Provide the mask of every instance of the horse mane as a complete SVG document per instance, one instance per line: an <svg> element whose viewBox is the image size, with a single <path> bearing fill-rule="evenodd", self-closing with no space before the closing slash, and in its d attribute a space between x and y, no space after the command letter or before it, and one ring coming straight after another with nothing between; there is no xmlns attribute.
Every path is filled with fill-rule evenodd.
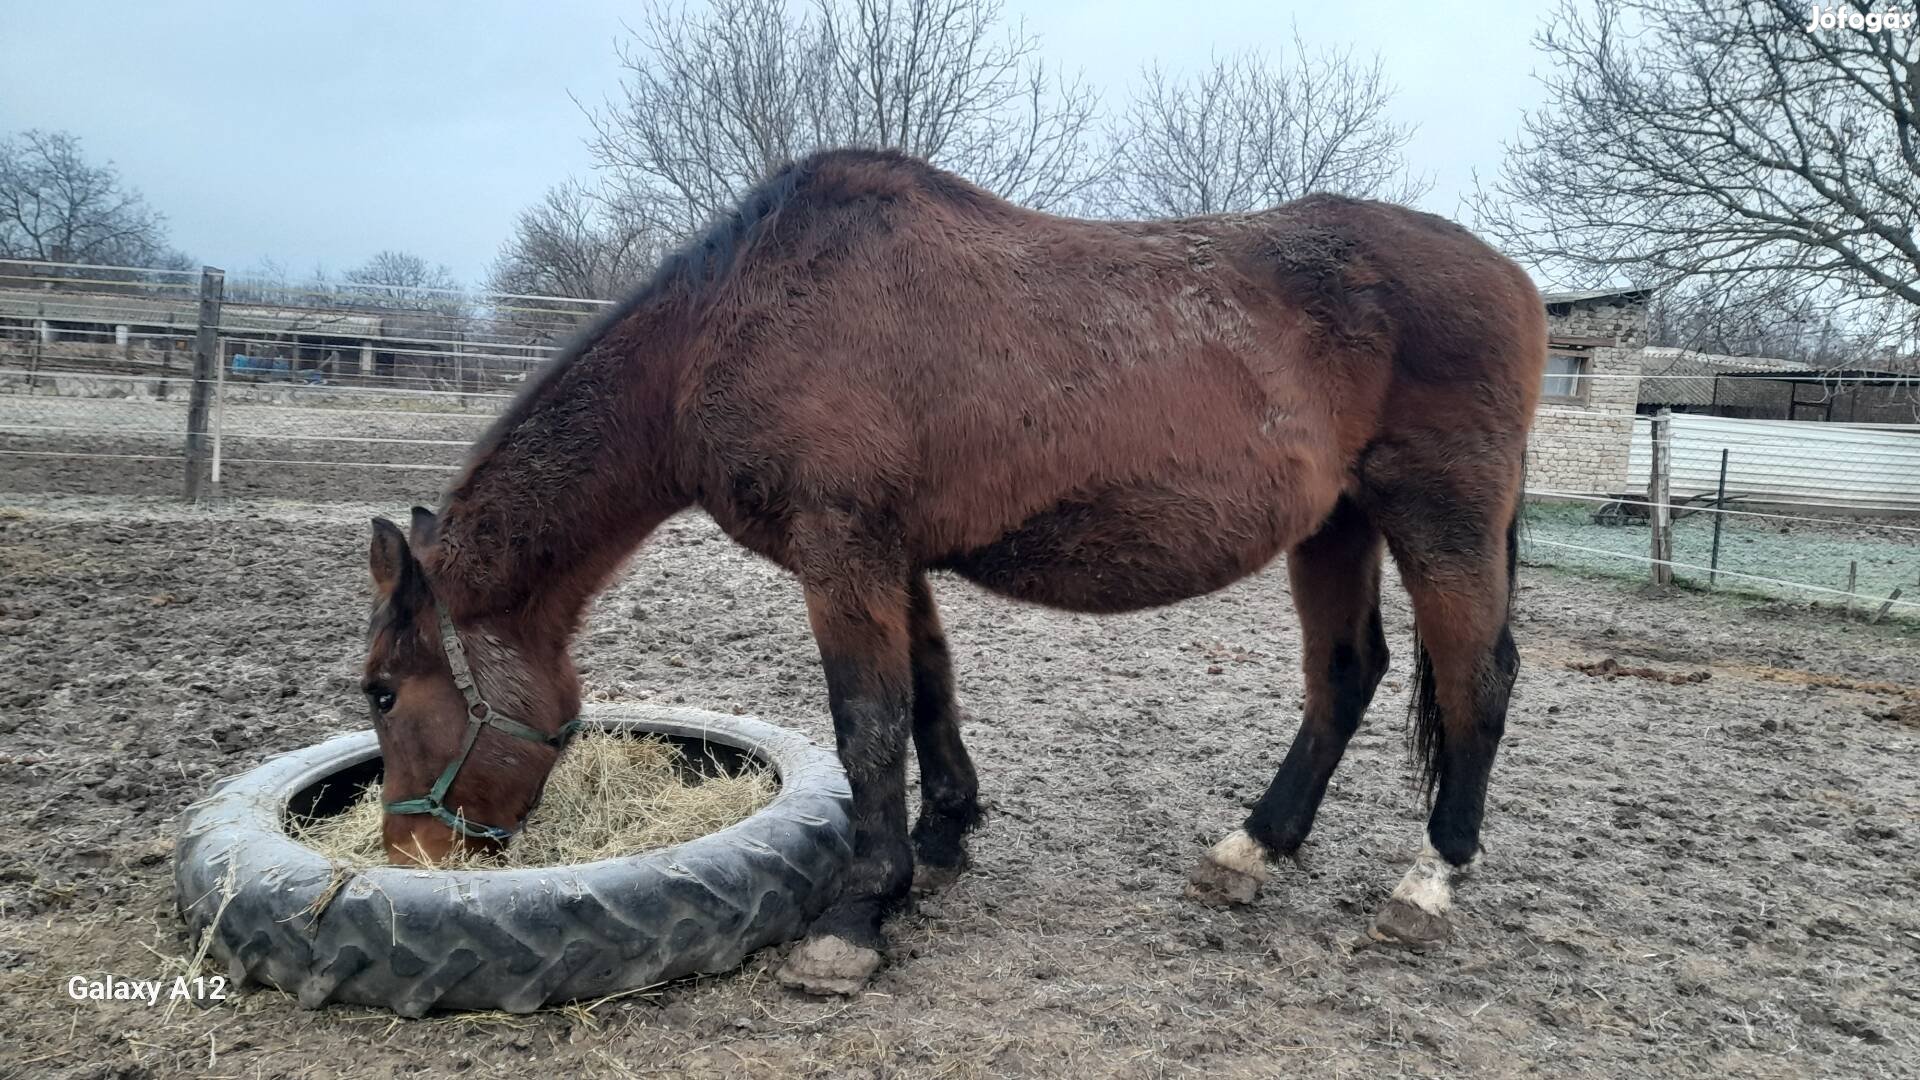
<svg viewBox="0 0 1920 1080"><path fill-rule="evenodd" d="M485 460L506 436L539 409L547 393L557 385L561 376L606 336L644 306L677 290L690 293L696 303L712 295L715 285L727 279L737 267L740 256L803 185L819 155L811 160L788 164L752 189L732 211L719 217L706 230L661 260L648 281L602 314L573 337L533 373L511 403L472 446L459 481L449 489L449 494L464 486L478 464Z"/></svg>
<svg viewBox="0 0 1920 1080"><path fill-rule="evenodd" d="M566 371L609 334L647 304L678 292L697 310L715 298L739 268L742 255L771 230L785 208L808 195L824 201L849 200L863 196L894 197L911 187L948 202L979 204L986 193L964 180L896 150L841 149L818 152L800 161L788 163L750 190L731 211L721 215L696 237L662 259L647 282L576 334L530 377L515 399L473 445L460 478L448 491L458 491L507 434L528 420ZM820 184L826 173L839 183Z"/></svg>

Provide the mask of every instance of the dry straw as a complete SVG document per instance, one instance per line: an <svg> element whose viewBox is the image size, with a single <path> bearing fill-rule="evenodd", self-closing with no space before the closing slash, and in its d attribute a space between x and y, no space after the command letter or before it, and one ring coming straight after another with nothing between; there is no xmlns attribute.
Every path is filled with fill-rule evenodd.
<svg viewBox="0 0 1920 1080"><path fill-rule="evenodd" d="M472 869L508 869L572 864L637 853L687 841L732 825L764 807L778 791L773 771L760 766L733 774L717 768L697 769L677 745L655 737L592 735L575 740L553 771L538 807L501 859L456 857L455 864ZM382 793L376 785L342 815L293 821L288 828L292 839L325 855L338 866L348 869L386 864L381 837Z"/></svg>

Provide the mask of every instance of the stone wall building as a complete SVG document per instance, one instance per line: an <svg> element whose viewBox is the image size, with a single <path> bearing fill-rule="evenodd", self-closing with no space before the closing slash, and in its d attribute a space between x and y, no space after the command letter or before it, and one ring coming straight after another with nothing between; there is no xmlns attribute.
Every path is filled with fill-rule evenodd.
<svg viewBox="0 0 1920 1080"><path fill-rule="evenodd" d="M1530 492L1587 495L1620 493L1627 489L1628 457L1637 406L1650 291L1641 289L1545 293L1549 331L1548 371L1529 443L1527 487Z"/></svg>

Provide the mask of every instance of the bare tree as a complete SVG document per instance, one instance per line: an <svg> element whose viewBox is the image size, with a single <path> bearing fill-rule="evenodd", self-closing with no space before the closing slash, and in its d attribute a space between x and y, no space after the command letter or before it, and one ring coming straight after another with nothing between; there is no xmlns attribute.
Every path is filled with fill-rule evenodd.
<svg viewBox="0 0 1920 1080"><path fill-rule="evenodd" d="M571 179L549 190L541 202L521 212L489 275L489 285L494 291L520 295L613 300L641 283L659 257L662 239L644 220L624 212L601 192Z"/></svg>
<svg viewBox="0 0 1920 1080"><path fill-rule="evenodd" d="M223 286L223 297L229 303L263 303L286 304L294 302L290 294L294 288L285 262L271 256L261 256L252 266L242 273L228 275Z"/></svg>
<svg viewBox="0 0 1920 1080"><path fill-rule="evenodd" d="M522 211L490 270L487 285L498 294L492 305L496 331L501 337L532 345L548 345L570 334L601 309L587 301L616 299L638 287L656 264L664 244L659 232L641 217L623 212L620 202L571 179L549 190L541 203Z"/></svg>
<svg viewBox="0 0 1920 1080"><path fill-rule="evenodd" d="M1350 50L1311 53L1296 34L1288 61L1283 65L1256 51L1216 58L1196 74L1171 76L1156 65L1146 69L1111 131L1112 155L1102 201L1110 212L1150 217L1259 210L1316 191L1403 201L1415 200L1432 186L1428 178L1411 175L1403 152L1414 130L1388 118L1394 91L1379 58L1358 61Z"/></svg>
<svg viewBox="0 0 1920 1080"><path fill-rule="evenodd" d="M1676 313L1687 304L1786 307L1814 324L1830 319L1858 339L1912 349L1920 315L1920 53L1910 24L1896 29L1848 25L1809 28L1808 5L1790 0L1598 0L1563 6L1536 41L1553 63L1543 108L1529 114L1497 178L1470 197L1478 225L1506 250L1566 284L1597 285L1623 280L1664 288Z"/></svg>
<svg viewBox="0 0 1920 1080"><path fill-rule="evenodd" d="M1000 0L816 0L819 33L816 56L826 65L822 141L898 149L953 169L1007 198L1038 209L1058 208L1081 193L1097 178L1097 168L1089 143L1098 97L1082 83L1048 70L1039 57L1039 41L1017 25L1003 29L1004 9Z"/></svg>
<svg viewBox="0 0 1920 1080"><path fill-rule="evenodd" d="M1657 295L1649 313L1647 336L1649 344L1723 355L1772 358L1827 368L1872 366L1883 358L1876 357L1872 341L1862 339L1856 328L1839 321L1828 307L1802 289L1783 292L1770 292L1738 287L1738 283L1710 281L1683 283Z"/></svg>
<svg viewBox="0 0 1920 1080"><path fill-rule="evenodd" d="M589 144L600 166L608 170L624 214L667 237L684 236L733 205L747 188L787 161L828 145L860 145L899 149L956 170L1008 197L1042 209L1063 204L1086 189L1096 174L1089 142L1096 101L1090 89L1047 70L1038 57L1038 40L1004 23L1001 0L819 0L797 15L784 0L718 0L697 15L650 0L639 28L618 52L627 73L620 98L588 112L596 133Z"/></svg>
<svg viewBox="0 0 1920 1080"><path fill-rule="evenodd" d="M450 315L469 314L469 304L460 282L444 264L431 264L418 255L396 250L383 250L343 275L343 283L334 291L344 302L387 310L433 312Z"/></svg>
<svg viewBox="0 0 1920 1080"><path fill-rule="evenodd" d="M111 265L178 267L190 261L168 248L164 217L148 206L139 192L125 185L112 163L94 164L85 159L79 140L69 133L29 130L0 141L0 258Z"/></svg>

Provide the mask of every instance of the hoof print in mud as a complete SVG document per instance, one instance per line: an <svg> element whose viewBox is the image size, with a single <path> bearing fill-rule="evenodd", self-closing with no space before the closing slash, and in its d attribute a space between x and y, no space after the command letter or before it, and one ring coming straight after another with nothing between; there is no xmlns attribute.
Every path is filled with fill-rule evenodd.
<svg viewBox="0 0 1920 1080"><path fill-rule="evenodd" d="M1389 900L1376 916L1369 930L1369 937L1378 942L1415 951L1422 951L1439 947L1450 939L1452 932L1451 921L1444 915L1434 914L1406 901L1397 898Z"/></svg>
<svg viewBox="0 0 1920 1080"><path fill-rule="evenodd" d="M835 995L846 996L859 992L882 964L882 956L877 950L854 944L833 934L808 938L796 947L776 973L776 978L782 985L811 994L823 996Z"/></svg>

